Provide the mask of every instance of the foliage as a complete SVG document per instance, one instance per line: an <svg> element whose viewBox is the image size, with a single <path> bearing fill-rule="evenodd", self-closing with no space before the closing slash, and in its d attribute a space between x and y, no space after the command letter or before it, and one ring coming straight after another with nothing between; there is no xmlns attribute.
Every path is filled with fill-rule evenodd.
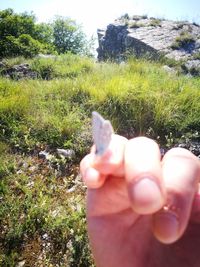
<svg viewBox="0 0 200 267"><path fill-rule="evenodd" d="M190 34L188 32L182 31L184 32L181 32L179 36L176 38L174 42L171 46L172 49L176 49L185 48L189 45L193 44L195 41L194 37Z"/></svg>
<svg viewBox="0 0 200 267"><path fill-rule="evenodd" d="M0 266L17 266L20 260L24 259L27 266L83 266L94 266L91 258L86 231L86 222L84 205L85 189L81 183L78 168L78 162L89 150L92 142L91 131L91 111L96 110L102 114L106 119L110 119L116 132L130 138L140 135L145 135L153 138L166 147L171 147L180 140L192 139L199 140L200 124L200 79L166 73L159 62L155 63L147 61L130 58L126 64L106 63L96 63L91 59L70 54L55 57L28 59L31 68L40 74L36 80L23 80L15 81L1 77L0 83L0 199L2 204L0 211ZM55 152L57 148L72 149L75 154L74 160L58 157ZM6 60L6 64L10 66L23 61L23 57ZM50 158L42 159L38 157L38 152L45 151L50 153Z"/></svg>
<svg viewBox="0 0 200 267"><path fill-rule="evenodd" d="M20 158L18 155L14 161L10 159L14 165L14 169L9 172L5 173L3 179L0 180L0 194L2 202L0 213L1 228L0 239L1 244L0 249L0 266L17 266L20 259L25 259L26 266L67 266L71 267L78 266L93 266L88 245L88 240L86 231L85 212L83 208L83 195L86 193L81 184L74 193L67 190L74 186L74 181L77 175L77 171L71 169L66 177L56 177L56 173L53 169L48 167L45 163L33 157ZM9 158L0 158L0 166L5 165ZM19 164L23 159L23 165Z"/></svg>
<svg viewBox="0 0 200 267"><path fill-rule="evenodd" d="M1 46L0 57L7 57L20 56L22 55L26 57L33 57L40 52L49 52L54 50L50 44L49 46L50 34L50 29L43 24L39 25L36 24L36 20L34 15L26 13L18 14L14 13L13 9L7 9L0 12L0 37L1 35L0 44Z"/></svg>
<svg viewBox="0 0 200 267"><path fill-rule="evenodd" d="M70 52L77 54L91 55L92 47L94 43L92 39L91 40L87 40L86 36L83 32L80 25L70 18L56 17L53 23L50 24L46 23L36 23L36 18L32 13L30 14L27 13L17 14L11 9L7 9L0 12L0 44L1 48L0 55L1 58L6 57L21 56L29 57L33 57L39 53L48 54L63 53Z"/></svg>
<svg viewBox="0 0 200 267"><path fill-rule="evenodd" d="M33 59L30 63L32 69L38 72L39 79L43 78L48 81L43 80L11 82L5 79L1 79L0 88L0 122L0 140L7 141L13 147L19 150L31 151L41 143L53 147L61 146L74 149L76 145L76 139L84 131L88 132L87 121L91 111L96 109L105 116L112 120L117 132L132 136L151 132L151 136L155 138L159 136L164 140L166 135L171 132L177 137L186 132L194 129L199 130L198 124L199 112L199 80L189 79L185 77L171 76L165 73L158 63L150 63L144 60L131 59L126 65L119 65L112 63L106 63L96 64L88 59L69 54L61 57ZM84 144L80 139L80 151L85 151ZM185 111L186 102L190 103ZM83 154L77 151L80 156Z"/></svg>
<svg viewBox="0 0 200 267"><path fill-rule="evenodd" d="M124 13L126 14L121 15L119 19L122 20L129 20L130 18L129 14L128 13Z"/></svg>
<svg viewBox="0 0 200 267"><path fill-rule="evenodd" d="M53 27L52 29L51 24L45 23L38 23L40 24L35 24L35 31L34 35L36 39L42 43L47 44L51 44L53 41Z"/></svg>
<svg viewBox="0 0 200 267"><path fill-rule="evenodd" d="M42 79L49 80L55 78L74 78L82 74L92 71L93 67L93 62L87 58L85 57L81 57L68 53L60 57L39 58L35 58L31 63L31 68L32 70L37 72L38 73L38 77Z"/></svg>
<svg viewBox="0 0 200 267"><path fill-rule="evenodd" d="M151 19L150 24L148 25L155 27L161 26L161 19L153 19L155 18Z"/></svg>
<svg viewBox="0 0 200 267"><path fill-rule="evenodd" d="M44 54L57 54L56 50L53 44L53 29L51 25L52 24L44 23L39 23L35 24L35 33L34 35L35 39L41 43L41 48L40 52Z"/></svg>
<svg viewBox="0 0 200 267"><path fill-rule="evenodd" d="M35 29L35 16L32 14L25 13L19 14L13 13L15 12L11 9L8 9L0 11L0 33L1 39L3 39L8 36L12 36L16 38L23 34L28 34L33 37L34 37Z"/></svg>
<svg viewBox="0 0 200 267"><path fill-rule="evenodd" d="M32 38L30 35L26 34L22 34L17 38L10 36L6 37L5 40L1 43L1 47L3 48L5 57L16 56L23 56L27 58L28 57L33 57L37 55L42 49L41 43L38 41Z"/></svg>
<svg viewBox="0 0 200 267"><path fill-rule="evenodd" d="M200 60L200 52L195 52L197 53L193 54L193 59L197 59Z"/></svg>
<svg viewBox="0 0 200 267"><path fill-rule="evenodd" d="M143 27L147 26L143 23L133 22L129 22L128 26L130 27L128 28L137 28Z"/></svg>
<svg viewBox="0 0 200 267"><path fill-rule="evenodd" d="M143 19L148 19L148 16L145 14L140 17Z"/></svg>
<svg viewBox="0 0 200 267"><path fill-rule="evenodd" d="M53 28L53 35L54 39L53 43L56 49L59 54L70 52L74 54L80 54L87 50L86 43L87 45L86 36L81 29L82 28L78 25L77 25L75 21L69 18L59 17L57 17L54 21L52 26Z"/></svg>

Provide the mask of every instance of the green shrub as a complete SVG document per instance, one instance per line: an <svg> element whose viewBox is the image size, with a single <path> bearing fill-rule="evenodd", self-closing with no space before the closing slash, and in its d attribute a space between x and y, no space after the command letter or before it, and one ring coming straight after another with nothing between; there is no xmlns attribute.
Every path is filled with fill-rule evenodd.
<svg viewBox="0 0 200 267"><path fill-rule="evenodd" d="M151 19L150 23L148 24L151 26L156 27L161 26L161 20L159 19Z"/></svg>
<svg viewBox="0 0 200 267"><path fill-rule="evenodd" d="M197 59L200 60L200 52L196 52L198 53L193 54L193 59Z"/></svg>
<svg viewBox="0 0 200 267"><path fill-rule="evenodd" d="M83 200L85 192L80 185L78 191L73 193L68 193L66 189L72 187L71 182L74 176L70 177L56 178L52 169L44 165L42 166L38 165L37 159L23 158L24 165L20 165L20 173L15 173L11 176L5 176L3 180L0 178L0 192L3 199L0 212L0 219L1 225L5 225L4 230L1 234L0 262L2 266L16 266L22 257L26 259L26 264L32 266L33 263L45 265L48 263L54 266L93 266L89 248L86 227L85 209L83 207ZM43 248L43 253L42 258L38 259L41 254L41 248ZM31 171L30 167L34 167L36 171ZM37 169L38 166L42 167L42 171Z"/></svg>
<svg viewBox="0 0 200 267"><path fill-rule="evenodd" d="M31 67L32 70L37 72L38 73L37 77L46 80L50 80L54 78L55 78L56 73L55 72L55 65L54 60L50 59L38 59L40 58L36 59L32 62Z"/></svg>
<svg viewBox="0 0 200 267"><path fill-rule="evenodd" d="M186 115L182 113L184 104L178 102L178 96L183 94L180 88L191 87L194 93L198 86L191 78L191 82L184 77L168 76L160 67L160 63L150 63L145 60L130 59L128 63L120 65L109 63L96 64L91 60L71 55L65 55L61 57L47 58L37 58L30 62L31 66L35 70L48 81L30 81L12 82L6 79L2 80L0 86L1 92L0 117L1 121L0 130L1 140L6 141L12 146L22 151L29 151L40 145L49 145L53 147L60 147L73 148L81 156L89 147L91 139L84 142L85 135L89 136L88 131L88 121L93 110L97 110L106 117L111 119L117 131L124 134L131 133L135 135L149 133L150 129L154 137L159 136L164 137L170 131L178 136L179 128L183 131L189 131L190 125L193 129L190 109ZM194 100L195 114L198 114L197 95ZM76 139L79 140L76 147ZM43 70L48 69L48 73Z"/></svg>
<svg viewBox="0 0 200 267"><path fill-rule="evenodd" d="M182 138L194 138L199 141L200 123L200 79L167 74L160 63L130 58L126 64L106 63L94 63L91 59L75 56L70 54L47 59L43 58L29 59L28 63L40 73L45 66L52 66L51 80L26 80L16 81L0 78L0 154L0 191L1 197L0 222L2 226L0 245L0 266L16 266L21 259L26 259L26 266L82 266L94 266L89 248L86 227L86 221L84 205L85 195L85 190L80 180L78 168L78 163L83 156L88 153L92 143L91 128L91 112L95 110L101 113L106 119L110 119L116 132L130 138L140 135L144 135L156 139L165 146L169 147ZM74 149L75 159L71 160L59 158L55 155L56 148ZM50 158L45 160L38 158L38 151L47 149L50 153ZM7 64L11 65L22 60L18 59L7 60ZM12 151L19 152L15 154L8 154Z"/></svg>
<svg viewBox="0 0 200 267"><path fill-rule="evenodd" d="M33 57L37 55L40 51L42 46L40 42L34 39L29 35L25 34L21 35L20 35L17 41L18 41L19 45L19 55L23 55L25 57Z"/></svg>
<svg viewBox="0 0 200 267"><path fill-rule="evenodd" d="M129 14L127 13L123 14L120 18L122 20L129 20L130 18Z"/></svg>
<svg viewBox="0 0 200 267"><path fill-rule="evenodd" d="M148 19L148 16L145 14L140 17L143 19Z"/></svg>
<svg viewBox="0 0 200 267"><path fill-rule="evenodd" d="M70 51L75 54L88 55L92 56L92 51L94 43L92 40L88 40L80 25L79 25L73 20L69 18L60 17L56 17L51 24L43 23L36 23L36 18L33 13L29 14L26 12L19 14L15 13L12 9L0 10L0 34L1 38L0 43L0 57L10 57L23 55L25 57L33 57L39 53L55 54L56 53L65 53Z"/></svg>
<svg viewBox="0 0 200 267"><path fill-rule="evenodd" d="M172 49L178 49L187 47L189 45L194 43L195 42L195 38L190 34L187 32L183 32L180 34L181 35L177 37L174 42L171 46Z"/></svg>
<svg viewBox="0 0 200 267"><path fill-rule="evenodd" d="M144 24L135 22L131 22L128 24L129 28L138 28L143 27L146 25Z"/></svg>
<svg viewBox="0 0 200 267"><path fill-rule="evenodd" d="M4 57L24 56L24 57L28 58L33 57L38 54L41 50L42 48L42 44L38 41L32 38L30 35L26 34L22 34L17 38L13 36L7 36L4 41L1 41L2 50L4 51L2 55Z"/></svg>
<svg viewBox="0 0 200 267"><path fill-rule="evenodd" d="M31 68L32 70L37 72L39 78L47 80L50 80L54 78L74 78L82 74L87 73L93 70L93 63L90 59L85 57L80 57L69 53L61 56L54 56L47 58L37 58L33 60L31 64Z"/></svg>

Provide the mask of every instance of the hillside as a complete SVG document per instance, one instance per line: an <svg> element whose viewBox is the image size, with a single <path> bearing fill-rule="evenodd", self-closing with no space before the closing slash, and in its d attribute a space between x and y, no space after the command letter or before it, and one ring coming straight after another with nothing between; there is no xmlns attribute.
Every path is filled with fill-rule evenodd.
<svg viewBox="0 0 200 267"><path fill-rule="evenodd" d="M139 57L147 57L153 59L157 59L163 56L174 61L181 62L182 68L185 72L195 75L199 75L200 65L200 26L195 23L190 23L186 21L172 21L163 19L149 18L145 16L131 16L125 15L108 25L106 29L98 29L98 36L99 43L98 54L98 59L101 60L113 59L120 61L126 57L132 55Z"/></svg>
<svg viewBox="0 0 200 267"><path fill-rule="evenodd" d="M94 266L89 248L86 227L85 209L84 205L86 188L82 184L79 172L79 162L84 155L89 152L92 143L91 130L91 112L95 110L111 121L115 132L130 138L140 135L144 135L155 139L165 151L171 147L179 145L190 150L198 156L200 155L199 143L200 137L200 78L166 72L161 62L151 62L144 59L129 58L127 62L123 64L104 62L97 63L93 59L69 54L59 56L28 59L23 58L3 59L0 68L0 197L1 204L0 215L0 266L48 266L79 266L83 267ZM16 66L23 66L31 72L33 76L20 75L21 68Z"/></svg>

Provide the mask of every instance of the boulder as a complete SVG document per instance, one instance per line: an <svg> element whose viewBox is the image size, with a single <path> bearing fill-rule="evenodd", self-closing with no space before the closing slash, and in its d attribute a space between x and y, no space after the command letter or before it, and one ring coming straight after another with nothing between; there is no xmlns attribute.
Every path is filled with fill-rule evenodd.
<svg viewBox="0 0 200 267"><path fill-rule="evenodd" d="M30 65L27 63L22 63L24 64L15 65L9 68L7 68L5 67L1 73L5 76L5 77L10 78L17 80L25 78L31 79L35 79L37 78L37 74L36 72L31 70Z"/></svg>
<svg viewBox="0 0 200 267"><path fill-rule="evenodd" d="M162 20L158 19L135 16L132 18L127 19L121 18L108 25L106 29L101 29L97 30L99 46L97 50L98 54L98 61L106 60L110 59L119 62L123 61L128 56L133 55L137 57L145 57L155 59L163 56L176 61L181 61L186 67L188 71L194 67L199 66L200 56L200 26L195 23L191 23L184 21L179 22L167 20Z"/></svg>

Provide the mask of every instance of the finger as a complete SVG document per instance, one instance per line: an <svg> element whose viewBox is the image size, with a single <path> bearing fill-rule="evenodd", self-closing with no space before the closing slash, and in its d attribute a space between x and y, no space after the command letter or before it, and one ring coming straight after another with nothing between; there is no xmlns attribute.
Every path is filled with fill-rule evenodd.
<svg viewBox="0 0 200 267"><path fill-rule="evenodd" d="M80 166L80 170L83 181L86 185L87 187L92 189L101 187L104 183L106 178L106 176L99 173L99 171L98 171L92 167L91 166L94 161L94 154L89 154L81 161Z"/></svg>
<svg viewBox="0 0 200 267"><path fill-rule="evenodd" d="M198 223L200 223L200 183L198 183L198 188L196 193L195 194L192 207L191 218L190 217L191 221Z"/></svg>
<svg viewBox="0 0 200 267"><path fill-rule="evenodd" d="M108 148L102 156L96 155L94 154L93 158L92 167L99 171L100 173L104 175L123 176L124 174L124 168L123 164L124 160L124 154L125 144L127 143L127 139L121 136L114 134L113 133L111 141Z"/></svg>
<svg viewBox="0 0 200 267"><path fill-rule="evenodd" d="M163 179L167 192L167 197L165 207L153 216L153 230L155 235L161 242L166 243L173 243L181 237L185 230L187 226L190 216L193 202L195 194L198 188L199 175L200 167L199 162L193 154L187 150L180 148L175 148L171 150L164 156L162 164Z"/></svg>
<svg viewBox="0 0 200 267"><path fill-rule="evenodd" d="M157 211L163 206L165 199L165 193L161 176L160 151L158 145L152 140L145 137L139 137L131 140L127 143L125 151L125 174L127 182L128 190L129 195L132 207L137 213L142 214L149 214Z"/></svg>

